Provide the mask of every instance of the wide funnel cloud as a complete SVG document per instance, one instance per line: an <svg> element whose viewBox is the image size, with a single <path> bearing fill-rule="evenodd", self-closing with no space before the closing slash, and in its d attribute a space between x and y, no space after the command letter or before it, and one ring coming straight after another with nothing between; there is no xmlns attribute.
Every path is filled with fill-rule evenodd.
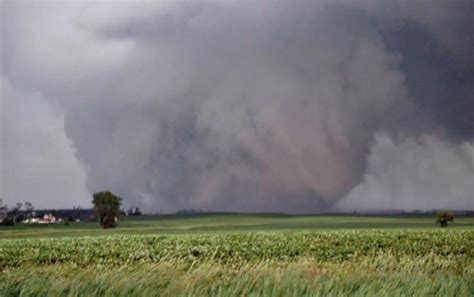
<svg viewBox="0 0 474 297"><path fill-rule="evenodd" d="M88 192L110 189L124 197L128 205L140 206L147 211L171 211L183 208L235 211L313 212L343 208L373 208L372 202L389 208L420 206L406 201L422 198L393 198L391 184L384 180L374 186L373 170L387 172L379 158L396 163L395 156L406 160L406 151L423 151L419 148L442 144L442 153L424 156L430 160L439 156L455 163L473 162L472 148L473 132L468 127L473 124L472 58L467 54L472 47L458 29L470 22L464 12L468 2L449 5L443 2L415 6L404 2L272 1L241 1L89 3L25 2L6 2L2 6L2 82L8 83L9 93L36 92L42 101L64 117L64 129L56 133L66 135L74 152L71 157L86 175L85 185ZM426 188L447 176L454 182L474 176L472 165L440 174L422 185ZM403 182L408 174L418 175L421 169L411 164L397 170L397 174L380 173L380 179L394 178ZM470 207L468 183L464 182L452 206ZM391 198L390 203L382 202L373 193L373 188ZM425 56L417 54L428 41L434 48ZM441 198L435 197L429 200L435 208ZM444 87L438 86L444 75L448 77ZM8 117L9 125L16 126L15 117ZM13 104L13 95L1 99ZM424 197L429 191L414 191ZM419 143L418 138L436 139ZM455 88L453 98L445 98Z"/></svg>

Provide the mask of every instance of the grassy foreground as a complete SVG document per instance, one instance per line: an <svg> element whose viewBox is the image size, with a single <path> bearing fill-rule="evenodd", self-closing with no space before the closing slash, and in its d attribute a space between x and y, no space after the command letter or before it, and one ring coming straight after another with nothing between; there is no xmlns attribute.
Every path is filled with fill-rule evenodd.
<svg viewBox="0 0 474 297"><path fill-rule="evenodd" d="M59 265L8 270L0 275L0 295L5 296L192 296L472 296L474 292L473 275L472 269L457 267L451 260L440 257L431 257L427 264L426 259L405 257L398 258L381 255L376 257L363 257L353 261L347 261L339 263L321 262L303 258L293 262L263 262L236 267L227 265L206 263L192 267L180 264L165 262L155 264L129 265L112 268L106 266L80 267L67 265Z"/></svg>
<svg viewBox="0 0 474 297"><path fill-rule="evenodd" d="M233 296L454 296L474 296L474 230L470 228L437 229L393 230L369 230L301 232L252 232L224 234L219 233L172 235L112 235L104 237L75 237L32 239L12 239L0 240L0 296Z"/></svg>

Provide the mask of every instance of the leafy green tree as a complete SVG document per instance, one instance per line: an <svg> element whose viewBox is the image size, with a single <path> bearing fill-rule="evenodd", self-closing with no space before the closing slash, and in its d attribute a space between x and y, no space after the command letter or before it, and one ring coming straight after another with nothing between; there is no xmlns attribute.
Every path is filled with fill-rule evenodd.
<svg viewBox="0 0 474 297"><path fill-rule="evenodd" d="M454 218L454 215L450 212L445 211L443 212L438 212L436 216L436 222L438 225L439 223L441 227L446 227L448 226L448 222L453 222Z"/></svg>
<svg viewBox="0 0 474 297"><path fill-rule="evenodd" d="M105 191L101 192L93 193L93 199L92 201L94 210L99 223L103 228L115 228L120 214L120 209L122 198L116 195L109 191Z"/></svg>

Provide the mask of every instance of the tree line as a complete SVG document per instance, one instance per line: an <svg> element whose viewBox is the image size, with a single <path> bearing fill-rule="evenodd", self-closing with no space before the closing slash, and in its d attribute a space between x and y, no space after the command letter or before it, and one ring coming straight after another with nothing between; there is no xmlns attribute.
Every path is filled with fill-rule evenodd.
<svg viewBox="0 0 474 297"><path fill-rule="evenodd" d="M133 216L143 215L139 207L131 208L126 213L121 207L123 199L110 191L103 191L101 192L97 192L92 195L92 202L94 217L102 228L114 228L117 226L120 216L126 215ZM18 202L10 211L5 203L0 199L0 225L13 225L16 223L21 222L32 217L35 209L32 203L27 201L24 203ZM452 212L446 211L441 211L436 213L436 223L443 227L447 227L449 222L454 222L454 216ZM65 222L75 221L80 219L81 210L80 207L74 207L71 214L66 218Z"/></svg>

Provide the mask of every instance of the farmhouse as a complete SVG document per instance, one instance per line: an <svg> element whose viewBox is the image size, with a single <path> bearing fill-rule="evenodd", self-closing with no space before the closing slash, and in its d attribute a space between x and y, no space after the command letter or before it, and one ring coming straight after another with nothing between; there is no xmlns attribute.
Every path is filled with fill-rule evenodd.
<svg viewBox="0 0 474 297"><path fill-rule="evenodd" d="M61 223L64 221L60 218L57 219L57 218L51 214L44 214L43 217L36 217L27 219L23 221L23 223L28 224L50 224Z"/></svg>

